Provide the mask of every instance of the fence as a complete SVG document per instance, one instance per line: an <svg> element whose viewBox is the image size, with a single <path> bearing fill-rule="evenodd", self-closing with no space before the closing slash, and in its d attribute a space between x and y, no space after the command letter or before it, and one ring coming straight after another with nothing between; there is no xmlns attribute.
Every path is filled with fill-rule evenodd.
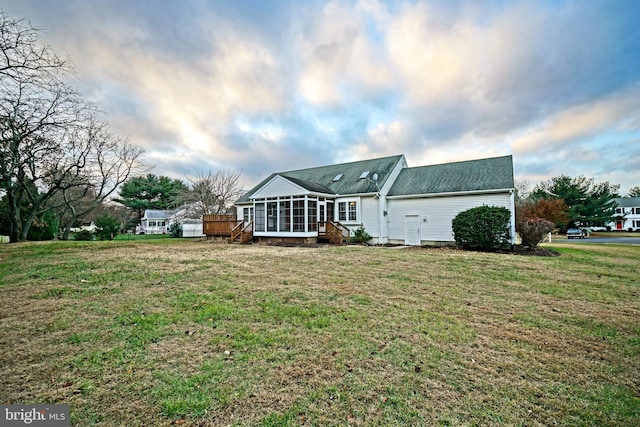
<svg viewBox="0 0 640 427"><path fill-rule="evenodd" d="M203 233L207 236L214 236L231 237L231 230L242 221L237 219L234 215L203 215Z"/></svg>

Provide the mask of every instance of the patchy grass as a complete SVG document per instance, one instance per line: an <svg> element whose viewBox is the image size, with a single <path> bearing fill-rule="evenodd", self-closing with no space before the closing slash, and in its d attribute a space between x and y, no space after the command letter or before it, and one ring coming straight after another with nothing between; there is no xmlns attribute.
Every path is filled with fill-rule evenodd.
<svg viewBox="0 0 640 427"><path fill-rule="evenodd" d="M0 366L0 401L4 403L65 403L72 406L72 425L265 425L572 425L624 426L640 424L640 248L631 246L565 244L553 248L563 255L551 258L468 252L445 249L395 249L364 247L299 248L231 245L194 240L163 239L103 242L53 242L0 246Z"/></svg>

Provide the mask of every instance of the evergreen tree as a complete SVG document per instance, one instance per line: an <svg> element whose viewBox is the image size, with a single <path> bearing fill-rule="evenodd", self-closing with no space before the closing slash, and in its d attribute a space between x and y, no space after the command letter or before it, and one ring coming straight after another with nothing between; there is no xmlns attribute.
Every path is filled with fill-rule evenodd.
<svg viewBox="0 0 640 427"><path fill-rule="evenodd" d="M134 177L123 184L119 192L120 198L113 200L122 204L135 211L138 215L138 219L142 217L146 209L159 209L163 210L175 208L178 204L178 194L187 190L187 186L180 180L176 179L172 179L165 176L157 176L153 174L148 174L145 176Z"/></svg>

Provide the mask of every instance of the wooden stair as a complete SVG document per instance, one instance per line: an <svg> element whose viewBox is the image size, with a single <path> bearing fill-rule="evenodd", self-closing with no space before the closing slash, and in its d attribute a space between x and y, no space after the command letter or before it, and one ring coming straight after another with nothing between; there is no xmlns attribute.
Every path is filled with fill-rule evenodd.
<svg viewBox="0 0 640 427"><path fill-rule="evenodd" d="M253 239L253 222L249 222L245 224L246 222L242 221L231 229L230 242L235 243L245 244L251 242Z"/></svg>
<svg viewBox="0 0 640 427"><path fill-rule="evenodd" d="M350 230L345 226L338 222L328 221L324 222L318 222L318 241L327 241L331 243L331 244L340 245L350 242Z"/></svg>

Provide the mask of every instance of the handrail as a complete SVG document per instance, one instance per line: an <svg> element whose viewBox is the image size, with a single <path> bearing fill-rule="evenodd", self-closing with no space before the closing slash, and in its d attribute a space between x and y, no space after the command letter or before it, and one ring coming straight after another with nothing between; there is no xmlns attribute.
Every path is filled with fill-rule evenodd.
<svg viewBox="0 0 640 427"><path fill-rule="evenodd" d="M252 240L253 236L253 223L254 222L250 221L245 224L245 221L240 221L231 231L230 241L233 242L237 240L241 243L247 243Z"/></svg>
<svg viewBox="0 0 640 427"><path fill-rule="evenodd" d="M248 243L253 237L253 223L254 222L250 221L246 224L246 226L242 228L242 230L240 234L240 242L243 243Z"/></svg>
<svg viewBox="0 0 640 427"><path fill-rule="evenodd" d="M339 222L329 221L323 221L318 223L319 236L326 237L331 243L340 245L344 242L350 242L350 230L345 226Z"/></svg>
<svg viewBox="0 0 640 427"><path fill-rule="evenodd" d="M230 240L232 241L236 240L236 238L242 234L244 221L242 219L236 226L231 229L230 236Z"/></svg>

